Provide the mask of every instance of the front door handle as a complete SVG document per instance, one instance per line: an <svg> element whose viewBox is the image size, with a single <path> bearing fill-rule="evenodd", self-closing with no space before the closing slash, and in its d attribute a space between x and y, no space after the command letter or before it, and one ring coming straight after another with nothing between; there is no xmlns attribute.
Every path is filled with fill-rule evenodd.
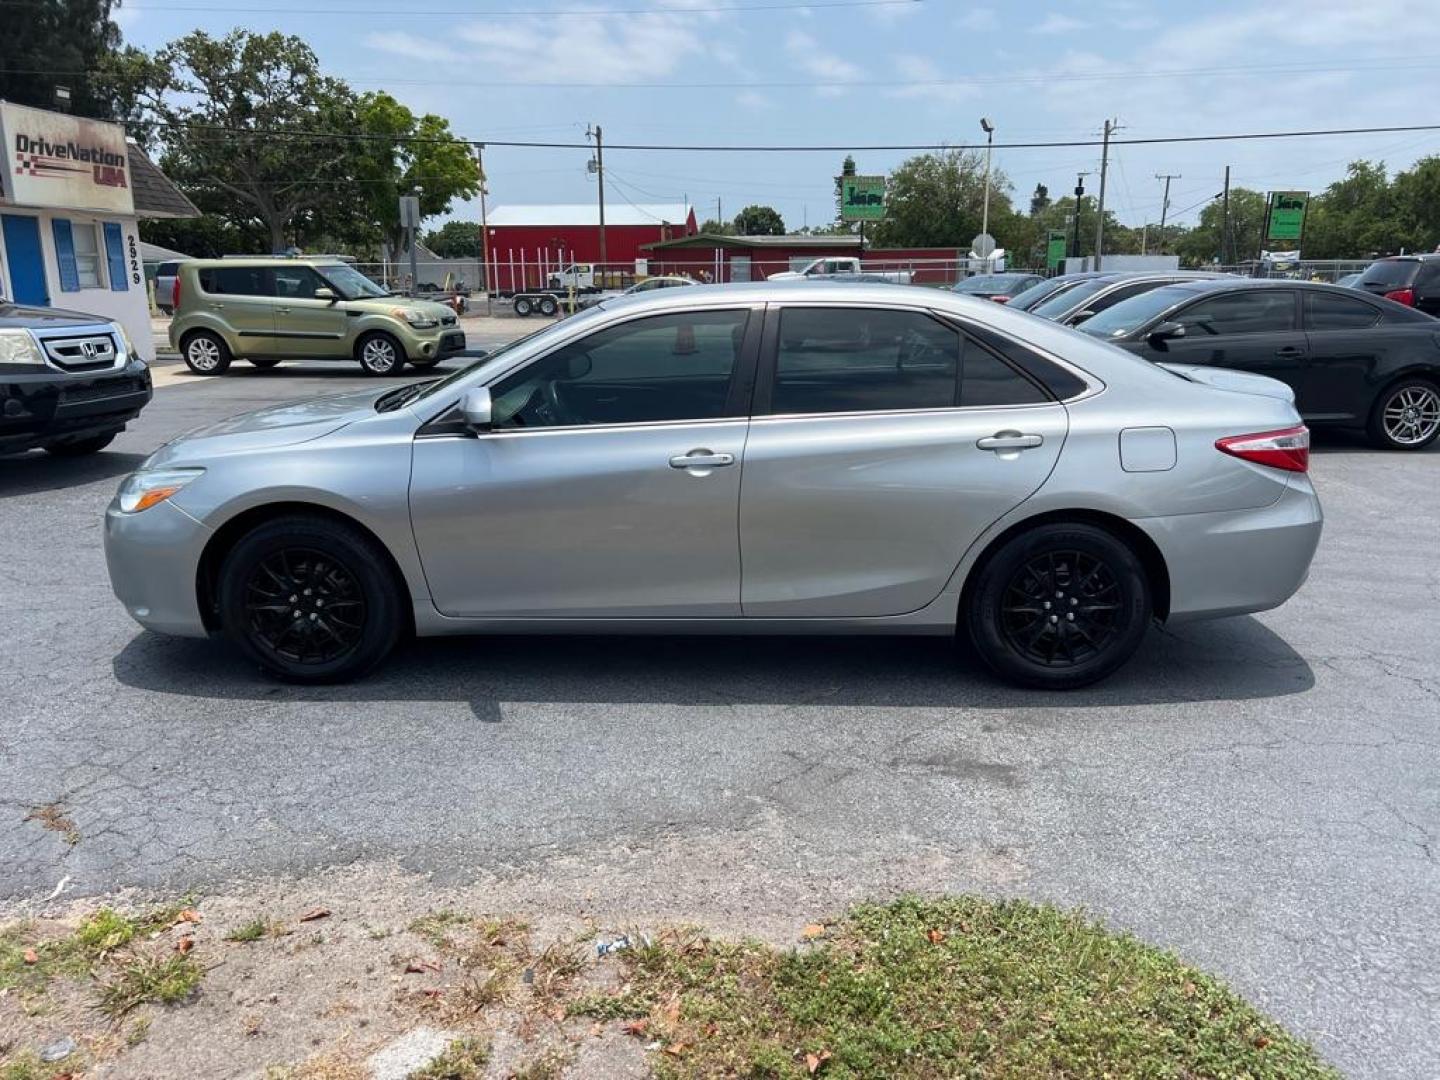
<svg viewBox="0 0 1440 1080"><path fill-rule="evenodd" d="M670 467L678 469L706 469L729 466L735 462L734 454L727 453L714 453L704 448L694 450L684 455L673 456L669 460Z"/></svg>
<svg viewBox="0 0 1440 1080"><path fill-rule="evenodd" d="M291 309L287 307L279 307L275 309L277 314L291 314Z"/></svg>
<svg viewBox="0 0 1440 1080"><path fill-rule="evenodd" d="M1298 358L1304 353L1301 348L1293 346L1286 346L1276 349L1275 356L1282 358Z"/></svg>
<svg viewBox="0 0 1440 1080"><path fill-rule="evenodd" d="M977 440L976 445L980 450L995 451L1003 451L1018 450L1039 447L1044 443L1044 437L1038 434L1027 434L1011 431L1003 431L989 437L983 437Z"/></svg>

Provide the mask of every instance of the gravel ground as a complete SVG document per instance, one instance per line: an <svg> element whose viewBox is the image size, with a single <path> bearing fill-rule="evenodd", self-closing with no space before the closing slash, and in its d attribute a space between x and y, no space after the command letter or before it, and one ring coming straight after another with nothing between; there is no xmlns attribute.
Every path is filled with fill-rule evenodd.
<svg viewBox="0 0 1440 1080"><path fill-rule="evenodd" d="M364 684L320 690L267 683L220 643L170 640L139 631L110 595L100 544L102 508L122 475L173 434L247 407L355 386L349 365L285 366L201 381L163 365L157 400L108 452L85 462L26 455L0 461L0 641L0 822L0 912L32 909L62 886L66 897L139 890L296 888L325 875L383 867L389 889L457 890L493 909L682 919L761 933L858 898L911 889L1011 893L1083 906L1222 975L1355 1077L1440 1075L1440 914L1437 631L1440 451L1388 456L1339 438L1321 444L1311 465L1329 520L1309 584L1280 611L1152 634L1134 663L1104 686L1051 697L998 687L946 642L922 640L481 639L413 644ZM51 804L74 826L72 836L26 815Z"/></svg>

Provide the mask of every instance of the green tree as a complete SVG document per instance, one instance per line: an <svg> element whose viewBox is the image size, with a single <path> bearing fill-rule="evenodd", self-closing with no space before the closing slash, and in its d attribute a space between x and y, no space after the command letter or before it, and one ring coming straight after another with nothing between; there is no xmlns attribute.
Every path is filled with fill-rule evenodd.
<svg viewBox="0 0 1440 1080"><path fill-rule="evenodd" d="M439 230L430 231L424 238L425 245L438 256L447 259L478 258L480 254L479 224L473 222L452 220L441 226Z"/></svg>
<svg viewBox="0 0 1440 1080"><path fill-rule="evenodd" d="M699 232L708 235L735 235L735 230L731 222L723 222L712 218L708 218L700 224Z"/></svg>
<svg viewBox="0 0 1440 1080"><path fill-rule="evenodd" d="M110 0L34 0L20 7L9 7L0 20L0 100L47 109L56 109L55 87L64 86L71 92L70 108L76 115L104 119L126 119L131 116L143 79L134 78L133 62L144 55L132 48L121 49L121 34L111 16L118 5Z"/></svg>
<svg viewBox="0 0 1440 1080"><path fill-rule="evenodd" d="M785 227L781 215L771 207L760 205L751 205L742 209L735 217L733 223L735 233L742 236L753 235L764 235L779 236L785 234Z"/></svg>
<svg viewBox="0 0 1440 1080"><path fill-rule="evenodd" d="M983 154L949 149L908 158L890 176L887 189L887 218L875 225L874 242L880 247L967 247L980 230L985 183ZM1012 213L1008 195L1011 186L1003 171L991 171L990 215L992 223L1001 223Z"/></svg>
<svg viewBox="0 0 1440 1080"><path fill-rule="evenodd" d="M1266 214L1266 197L1259 192L1243 187L1233 187L1229 194L1229 222L1228 237L1222 237L1224 218L1224 202L1218 197L1201 211L1197 225L1185 233L1174 245L1174 249L1188 265L1203 266L1218 262L1228 265L1254 259L1260 249Z"/></svg>
<svg viewBox="0 0 1440 1080"><path fill-rule="evenodd" d="M1045 211L1052 203L1047 186L1042 183L1037 183L1030 201L1030 217L1037 217Z"/></svg>
<svg viewBox="0 0 1440 1080"><path fill-rule="evenodd" d="M1395 214L1404 234L1409 238L1408 250L1423 251L1440 251L1440 156L1430 156L1415 163L1411 168L1396 175L1392 185Z"/></svg>
<svg viewBox="0 0 1440 1080"><path fill-rule="evenodd" d="M1384 163L1360 160L1349 163L1346 176L1312 199L1307 209L1302 251L1305 256L1317 258L1355 258L1397 250L1408 243L1407 230L1397 214L1392 190Z"/></svg>

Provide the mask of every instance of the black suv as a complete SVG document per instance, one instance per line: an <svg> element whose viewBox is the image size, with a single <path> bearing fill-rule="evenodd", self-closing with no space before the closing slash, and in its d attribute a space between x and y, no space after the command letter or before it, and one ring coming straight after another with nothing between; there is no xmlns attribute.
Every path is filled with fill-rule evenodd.
<svg viewBox="0 0 1440 1080"><path fill-rule="evenodd" d="M1377 294L1440 318L1440 253L1385 257L1371 264L1351 287Z"/></svg>
<svg viewBox="0 0 1440 1080"><path fill-rule="evenodd" d="M0 455L40 447L53 454L71 457L101 451L152 398L150 372L118 323L94 316L52 309L19 306L0 296Z"/></svg>

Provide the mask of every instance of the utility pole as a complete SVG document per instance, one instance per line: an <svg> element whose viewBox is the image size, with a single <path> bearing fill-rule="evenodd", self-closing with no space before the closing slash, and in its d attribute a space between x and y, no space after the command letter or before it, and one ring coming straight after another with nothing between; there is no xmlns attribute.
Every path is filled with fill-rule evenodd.
<svg viewBox="0 0 1440 1080"><path fill-rule="evenodd" d="M1170 184L1172 180L1182 178L1180 174L1156 174L1156 179L1164 181L1164 192L1162 200L1162 213L1159 227L1160 233L1159 246L1162 252L1165 244L1165 235L1164 231L1168 214Z"/></svg>
<svg viewBox="0 0 1440 1080"><path fill-rule="evenodd" d="M599 264L603 275L607 261L606 240L602 129L596 124L593 128L587 129L587 135L594 138L596 150L592 171L596 173L598 194Z"/></svg>
<svg viewBox="0 0 1440 1080"><path fill-rule="evenodd" d="M722 199L717 194L716 205L717 209L716 218L717 227L723 227Z"/></svg>
<svg viewBox="0 0 1440 1080"><path fill-rule="evenodd" d="M493 316L493 284L490 279L490 267L488 243L488 220L486 200L487 184L483 161L484 144L480 143L475 146L480 188L479 190L481 217L480 240L480 250L482 271L478 280L483 283L486 294L487 316Z"/></svg>
<svg viewBox="0 0 1440 1080"><path fill-rule="evenodd" d="M1081 253L1080 246L1080 216L1081 202L1084 195L1084 188L1083 181L1086 176L1092 175L1088 172L1079 172L1077 176L1077 182L1074 190L1075 200L1075 209L1073 227L1073 246L1072 257L1078 259Z"/></svg>
<svg viewBox="0 0 1440 1080"><path fill-rule="evenodd" d="M1228 247L1230 225L1229 213L1230 167L1228 164L1225 168L1224 188L1222 194L1222 226L1220 240L1220 250L1219 261L1221 265L1225 265L1226 252Z"/></svg>
<svg viewBox="0 0 1440 1080"><path fill-rule="evenodd" d="M982 117L980 121L981 126L987 137L986 162L985 170L981 234L988 236L988 218L991 182L991 169L993 134L996 128L990 118ZM990 257L987 253L984 262L984 268L987 272L990 268Z"/></svg>
<svg viewBox="0 0 1440 1080"><path fill-rule="evenodd" d="M1104 125L1102 147L1102 159L1100 171L1100 183L1098 197L1094 269L1100 271L1102 262L1106 183L1108 168L1108 150L1111 134L1119 127L1118 122L1107 119Z"/></svg>

